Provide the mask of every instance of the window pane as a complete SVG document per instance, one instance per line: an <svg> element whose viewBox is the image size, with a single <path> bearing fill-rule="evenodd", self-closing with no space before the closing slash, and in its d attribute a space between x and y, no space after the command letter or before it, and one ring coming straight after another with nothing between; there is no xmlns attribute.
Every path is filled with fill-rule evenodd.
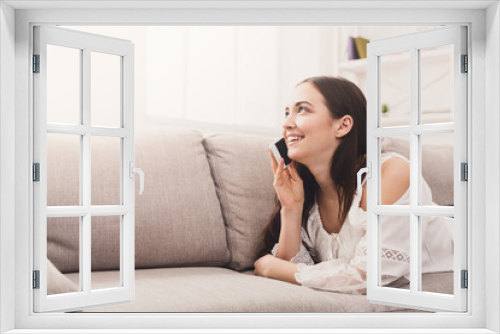
<svg viewBox="0 0 500 334"><path fill-rule="evenodd" d="M410 125L410 58L409 52L398 53L382 56L380 58L380 74L381 80L380 97L381 127L400 126L406 126Z"/></svg>
<svg viewBox="0 0 500 334"><path fill-rule="evenodd" d="M82 50L52 45L47 45L47 123L80 124L81 68L80 62Z"/></svg>
<svg viewBox="0 0 500 334"><path fill-rule="evenodd" d="M421 170L423 179L421 179L419 205L431 205L433 202L439 205L445 206L454 205L454 133L443 133L441 134L429 134L420 136L421 146Z"/></svg>
<svg viewBox="0 0 500 334"><path fill-rule="evenodd" d="M421 75L420 86L421 94L420 108L421 114L421 124L449 122L453 122L454 90L454 62L453 57L454 55L453 44L425 49L420 49Z"/></svg>
<svg viewBox="0 0 500 334"><path fill-rule="evenodd" d="M92 152L91 161L91 174L92 180L91 205L121 205L121 200L120 194L121 190L121 184L120 180L121 174L121 138L113 137L103 137L93 136L91 139L91 148Z"/></svg>
<svg viewBox="0 0 500 334"><path fill-rule="evenodd" d="M386 215L379 217L380 239L379 247L380 253L380 267L379 286L383 286L404 289L409 289L410 271L410 216L405 216Z"/></svg>
<svg viewBox="0 0 500 334"><path fill-rule="evenodd" d="M397 136L393 137L381 138L381 153L380 160L381 164L380 173L380 177L381 195L380 204L388 205L388 201L392 202L392 205L410 205L410 196L409 187L403 194L397 195L390 193L385 193L389 187L383 182L391 182L393 181L382 176L385 169L384 163L391 159L402 159L408 163L407 171L409 171L410 144L409 140L409 136ZM409 174L408 172L408 186L409 184Z"/></svg>
<svg viewBox="0 0 500 334"><path fill-rule="evenodd" d="M105 54L96 52L91 52L91 122L92 126L114 127L121 127L121 56Z"/></svg>
<svg viewBox="0 0 500 334"><path fill-rule="evenodd" d="M420 217L422 232L424 238L421 247L422 261L421 265L422 271L422 283L420 291L441 293L448 294L454 294L453 277L454 252L453 235L454 230L453 225L454 219L446 217L436 217L425 216ZM425 273L436 272L442 273L439 280L427 280Z"/></svg>
<svg viewBox="0 0 500 334"><path fill-rule="evenodd" d="M54 217L52 218L47 218L47 260L51 262L47 264L47 295L81 291L79 285L80 259L80 217ZM63 276L57 273L57 269L65 275Z"/></svg>
<svg viewBox="0 0 500 334"><path fill-rule="evenodd" d="M57 134L47 133L47 206L76 206L80 205L80 145L81 136L77 135ZM41 171L42 175L44 171Z"/></svg>
<svg viewBox="0 0 500 334"><path fill-rule="evenodd" d="M92 251L91 255L92 263L91 286L92 290L116 287L121 286L120 279L120 253L121 245L120 241L121 227L121 216L92 216Z"/></svg>

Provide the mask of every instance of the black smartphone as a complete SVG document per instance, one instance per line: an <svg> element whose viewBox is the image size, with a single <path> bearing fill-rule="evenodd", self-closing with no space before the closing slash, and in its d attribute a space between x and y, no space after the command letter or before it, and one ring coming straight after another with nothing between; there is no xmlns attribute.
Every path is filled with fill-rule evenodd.
<svg viewBox="0 0 500 334"><path fill-rule="evenodd" d="M282 138L275 143L271 143L269 146L277 163L279 163L279 160L281 156L284 160L284 168L285 168L293 161L287 156L288 149L284 138Z"/></svg>

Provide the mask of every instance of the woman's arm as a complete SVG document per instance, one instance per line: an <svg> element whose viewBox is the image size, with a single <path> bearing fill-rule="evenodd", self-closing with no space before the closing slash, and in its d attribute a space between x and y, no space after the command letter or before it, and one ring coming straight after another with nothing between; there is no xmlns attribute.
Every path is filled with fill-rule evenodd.
<svg viewBox="0 0 500 334"><path fill-rule="evenodd" d="M255 263L255 274L261 276L288 282L295 284L300 285L296 280L294 275L297 271L297 264L275 257L271 255L266 255L258 259Z"/></svg>
<svg viewBox="0 0 500 334"><path fill-rule="evenodd" d="M356 247L355 257L348 263L337 260L328 261L311 266L301 266L300 271L297 264L293 263L267 255L259 259L255 264L256 274L297 284L330 291L345 293L365 293L366 289L366 235ZM387 205L395 203L407 190L409 186L409 164L401 159L390 159L383 164L382 171L382 203ZM381 260L383 277L382 284L386 285L408 273L408 264L403 255L402 259L382 256ZM383 238L388 249L392 249L393 241L401 241L405 244L409 244L400 238L399 233L405 234L407 226L398 221L396 216L387 216L383 221L384 229ZM361 206L366 212L366 198L361 202ZM404 255L403 248L399 244L397 248ZM366 197L366 185L362 195ZM397 254L396 250L390 254Z"/></svg>
<svg viewBox="0 0 500 334"><path fill-rule="evenodd" d="M302 214L302 208L295 210L289 210L282 208L280 213L281 217L281 229L278 244L278 250L275 256L284 260L289 261L300 251L302 240L301 232L302 228L301 220Z"/></svg>
<svg viewBox="0 0 500 334"><path fill-rule="evenodd" d="M282 157L277 164L270 150L271 165L274 175L274 180L273 185L281 205L280 217L281 219L281 229L278 244L279 244L276 256L289 261L301 250L301 234L302 226L301 222L304 199L303 181L297 171L295 160L284 170L284 160Z"/></svg>

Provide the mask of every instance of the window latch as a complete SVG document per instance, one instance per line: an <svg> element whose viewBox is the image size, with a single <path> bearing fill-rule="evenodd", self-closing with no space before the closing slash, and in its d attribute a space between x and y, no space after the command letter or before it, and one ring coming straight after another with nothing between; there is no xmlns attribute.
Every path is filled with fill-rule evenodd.
<svg viewBox="0 0 500 334"><path fill-rule="evenodd" d="M360 194L361 194L362 191L361 178L364 173L367 173L367 178L371 178L371 162L369 162L367 163L368 167L361 168L357 173L357 193Z"/></svg>
<svg viewBox="0 0 500 334"><path fill-rule="evenodd" d="M143 171L139 168L134 167L134 163L132 160L129 164L129 175L130 179L134 179L134 174L137 173L139 174L140 178L140 190L139 194L142 195L144 188L144 183L145 175Z"/></svg>

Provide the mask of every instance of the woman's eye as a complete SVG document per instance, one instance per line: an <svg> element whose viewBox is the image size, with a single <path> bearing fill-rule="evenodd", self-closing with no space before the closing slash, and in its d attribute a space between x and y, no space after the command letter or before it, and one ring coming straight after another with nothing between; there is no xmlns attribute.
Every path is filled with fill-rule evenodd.
<svg viewBox="0 0 500 334"><path fill-rule="evenodd" d="M299 108L298 106L297 113L301 113L303 111L308 111L307 109L301 106ZM287 118L290 114L289 112L285 112L285 118Z"/></svg>

